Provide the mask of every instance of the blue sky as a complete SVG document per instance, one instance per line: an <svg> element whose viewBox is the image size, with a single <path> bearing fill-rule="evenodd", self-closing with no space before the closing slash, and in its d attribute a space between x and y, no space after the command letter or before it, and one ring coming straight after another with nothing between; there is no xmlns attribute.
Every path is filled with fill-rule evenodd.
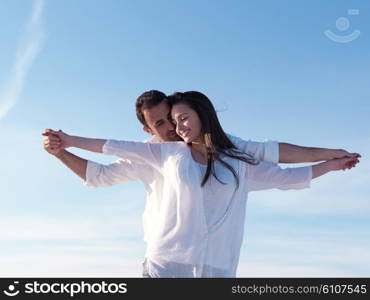
<svg viewBox="0 0 370 300"><path fill-rule="evenodd" d="M336 1L335 5L327 1L168 1L106 1L68 0L60 1L2 0L0 6L1 43L0 48L0 133L2 144L0 151L0 205L0 276L125 276L140 277L145 245L142 239L141 216L145 203L145 192L140 182L101 189L88 189L81 180L42 149L41 132L46 128L62 129L71 134L94 137L139 140L147 138L135 116L134 101L145 90L158 89L170 94L175 91L198 90L208 95L219 111L219 116L225 131L246 139L261 141L271 139L306 146L341 148L362 154L361 163L354 169L344 172L332 172L313 181L310 189L299 191L283 191L275 190L251 193L248 202L245 237L237 276L281 277L370 276L370 167L369 163L370 129L370 70L370 4L365 1ZM103 163L112 162L115 158L72 149L75 154ZM356 29L361 34L352 41L341 43L325 36L326 29L339 36L349 37ZM345 30L336 23L342 16L350 27Z"/></svg>

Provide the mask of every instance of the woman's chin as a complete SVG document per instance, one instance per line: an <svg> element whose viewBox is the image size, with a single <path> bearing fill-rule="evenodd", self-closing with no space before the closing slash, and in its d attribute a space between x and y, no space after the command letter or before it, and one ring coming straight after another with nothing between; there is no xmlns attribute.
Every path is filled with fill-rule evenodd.
<svg viewBox="0 0 370 300"><path fill-rule="evenodd" d="M184 142L189 143L193 142L192 141L192 139L188 137L183 137Z"/></svg>

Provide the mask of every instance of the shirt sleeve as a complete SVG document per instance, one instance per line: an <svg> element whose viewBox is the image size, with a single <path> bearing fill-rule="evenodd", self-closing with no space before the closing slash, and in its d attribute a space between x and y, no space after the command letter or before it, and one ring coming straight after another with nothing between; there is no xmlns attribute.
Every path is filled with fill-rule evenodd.
<svg viewBox="0 0 370 300"><path fill-rule="evenodd" d="M236 147L240 150L251 155L256 159L260 161L264 161L273 163L277 164L279 161L279 145L278 141L268 140L264 142L257 142L249 140L244 140L240 138L229 135L229 137Z"/></svg>
<svg viewBox="0 0 370 300"><path fill-rule="evenodd" d="M112 186L112 185L130 182L133 181L143 181L144 183L148 182L153 174L153 168L150 166L143 163L139 163L130 161L130 160L119 159L112 164L106 165L101 164L88 160L86 172L86 179L84 182L85 185L91 188L104 187Z"/></svg>
<svg viewBox="0 0 370 300"><path fill-rule="evenodd" d="M162 162L161 161L161 144L138 142L125 141L111 140L107 140L105 144L103 145L102 152L109 155L115 155L119 157L124 159L128 159L134 162L136 161L143 162L159 170L161 169Z"/></svg>
<svg viewBox="0 0 370 300"><path fill-rule="evenodd" d="M312 178L312 166L299 167L295 168L282 168L275 164L261 161L256 165L248 164L247 171L248 191L253 191L271 189L275 188L283 190L296 189L300 189L309 188Z"/></svg>

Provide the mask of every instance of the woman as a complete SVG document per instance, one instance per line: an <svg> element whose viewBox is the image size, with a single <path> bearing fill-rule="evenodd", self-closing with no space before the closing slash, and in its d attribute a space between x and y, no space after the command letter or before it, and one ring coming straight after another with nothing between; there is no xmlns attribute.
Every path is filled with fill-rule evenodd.
<svg viewBox="0 0 370 300"><path fill-rule="evenodd" d="M168 98L171 108L171 117L176 127L177 133L185 142L172 142L157 144L111 140L82 138L54 131L61 141L59 147L76 147L91 151L114 155L124 158L144 162L157 171L146 175L151 180L156 180L154 173L164 177L162 197L156 207L155 217L148 241L145 266L145 277L235 277L243 235L247 195L249 191L275 188L284 189L300 189L309 187L311 179L318 177L330 171L352 168L358 162L357 158L345 158L332 160L311 166L283 169L271 163L258 161L244 151L243 144L225 134L219 122L213 105L206 96L198 92L176 93ZM150 167L144 171L150 173Z"/></svg>

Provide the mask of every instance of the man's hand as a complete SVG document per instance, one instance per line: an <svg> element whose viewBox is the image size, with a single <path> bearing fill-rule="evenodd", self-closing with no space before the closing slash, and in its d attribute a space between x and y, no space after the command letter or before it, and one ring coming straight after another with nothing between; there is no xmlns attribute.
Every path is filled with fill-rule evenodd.
<svg viewBox="0 0 370 300"><path fill-rule="evenodd" d="M60 155L63 150L64 149L60 147L61 143L61 142L60 138L56 135L51 132L54 132L50 129L46 129L42 135L44 136L43 139L43 146L46 151L51 154L56 156Z"/></svg>
<svg viewBox="0 0 370 300"><path fill-rule="evenodd" d="M66 134L61 130L57 131L55 131L51 129L45 129L44 133L41 134L44 136L43 141L44 149L49 153L53 155L57 156L62 153L63 149L64 149L71 146L69 142L70 138L70 136Z"/></svg>
<svg viewBox="0 0 370 300"><path fill-rule="evenodd" d="M325 174L331 171L343 170L350 169L356 166L356 165L359 161L357 157L342 157L344 158L339 158L326 161L312 166L312 178L316 178Z"/></svg>

